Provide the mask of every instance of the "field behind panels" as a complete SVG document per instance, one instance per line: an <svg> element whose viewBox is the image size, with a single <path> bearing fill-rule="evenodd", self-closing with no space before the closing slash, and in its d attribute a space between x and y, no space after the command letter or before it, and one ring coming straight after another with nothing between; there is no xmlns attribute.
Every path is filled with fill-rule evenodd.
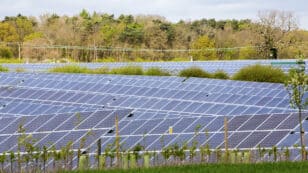
<svg viewBox="0 0 308 173"><path fill-rule="evenodd" d="M292 67L294 67L295 59L291 60L245 60L223 61L206 61L184 62L133 62L127 63L123 62L111 63L77 63L77 65L83 66L88 68L93 69L101 67L106 66L110 68L114 68L119 67L131 65L138 66L142 67L146 69L152 67L158 67L167 70L173 74L177 74L180 71L186 68L193 67L191 66L199 67L206 71L210 72L214 72L218 70L223 70L230 75L234 74L240 69L249 65L258 64L266 65L270 65L281 68L286 72ZM22 68L28 72L42 72L55 67L69 65L69 63L31 63L27 64L2 64L7 67L12 71Z"/></svg>
<svg viewBox="0 0 308 173"><path fill-rule="evenodd" d="M223 127L224 117L228 117L228 140L230 149L250 149L259 146L269 148L273 146L293 148L294 144L299 144L298 122L296 110L290 109L288 95L282 84L246 82L226 80L172 77L127 76L115 75L54 74L42 73L0 73L0 89L0 152L9 151L17 151L18 127L22 124L27 134L31 134L36 140L35 145L41 147L45 145L49 146L54 145L59 149L70 141L74 142L73 148L77 149L80 145L80 140L86 136L85 147L91 153L95 153L97 140L102 138L102 149L104 150L108 144L112 144L115 139L115 116L119 116L119 132L123 151L131 149L139 143L149 151L160 150L165 147L176 143L180 145L186 142L190 145L194 140L198 141L198 146L208 144L213 149L224 146L224 131ZM307 113L303 115L304 129L308 132ZM299 152L292 152L291 159L300 160ZM171 126L173 130L172 134L168 133ZM308 140L308 134L304 139Z"/></svg>

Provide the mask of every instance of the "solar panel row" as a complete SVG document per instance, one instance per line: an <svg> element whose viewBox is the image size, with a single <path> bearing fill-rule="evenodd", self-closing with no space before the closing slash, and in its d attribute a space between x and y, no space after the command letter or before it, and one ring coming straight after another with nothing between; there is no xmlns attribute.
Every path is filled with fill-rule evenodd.
<svg viewBox="0 0 308 173"><path fill-rule="evenodd" d="M160 67L164 69L168 70L174 73L178 73L181 70L192 66L196 66L201 68L207 71L212 72L219 70L225 70L228 74L233 74L243 67L254 64L270 65L275 62L275 66L282 68L285 71L287 71L294 66L295 59L292 60L247 60L225 61L211 61L179 62L144 62L138 63L134 62L124 63L126 62L108 63L78 63L78 65L87 67L92 69L97 68L104 66L107 66L111 68L120 67L130 65L135 65L140 66L146 69L152 67ZM32 64L3 64L7 67L14 71L15 69L19 68L23 68L30 72L37 71L46 71L51 68L58 66L69 65L64 63L57 64L53 63L34 63ZM290 64L286 63L279 64L279 62L290 62Z"/></svg>
<svg viewBox="0 0 308 173"><path fill-rule="evenodd" d="M171 77L120 76L108 75L62 74L0 73L0 102L2 106L0 110L0 142L0 151L16 150L16 145L19 134L17 132L19 124L24 124L26 133L38 139L35 145L39 146L55 144L58 148L64 145L69 141L74 141L74 149L78 148L80 139L91 131L95 134L86 145L93 154L96 149L95 142L101 137L103 150L108 144L113 144L115 139L114 128L115 114L122 116L119 123L122 148L128 150L139 143L145 146L147 150L160 150L165 146L176 144L182 145L185 141L191 144L195 139L199 146L208 143L213 149L224 145L224 134L223 129L224 117L228 116L228 134L229 147L242 149L253 148L259 145L263 147L282 146L292 146L299 143L295 140L298 135L298 122L296 114L291 113L297 111L290 108L288 97L283 85L279 84L233 81L223 80ZM308 129L308 124L305 120L308 115L305 112L303 120L305 129ZM298 154L294 154L294 158L299 158ZM195 130L200 126L197 135ZM169 134L170 126L173 132Z"/></svg>

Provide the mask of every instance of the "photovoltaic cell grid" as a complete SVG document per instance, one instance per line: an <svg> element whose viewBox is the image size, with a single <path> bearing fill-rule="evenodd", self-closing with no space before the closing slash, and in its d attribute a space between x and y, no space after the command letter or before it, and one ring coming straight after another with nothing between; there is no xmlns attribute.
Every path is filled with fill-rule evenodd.
<svg viewBox="0 0 308 173"><path fill-rule="evenodd" d="M108 66L109 68L122 67L120 66L135 65L140 66L146 69L152 67L159 67L167 70L175 74L181 70L192 66L196 66L201 68L207 71L212 72L219 70L224 70L229 74L233 74L243 67L250 65L257 64L268 65L272 65L272 63L275 63L275 66L281 68L286 72L293 67L295 60L288 59L290 60L246 60L224 61L202 61L188 62L190 61L184 62L151 62L131 63L133 62L127 63L123 62L111 63L78 63L78 65L87 67L92 69L97 68L104 66ZM7 67L13 71L18 68L22 68L30 72L46 71L49 69L54 67L67 65L69 64L41 63L36 63L32 64L2 64ZM279 65L279 62L290 62L290 64L283 63Z"/></svg>
<svg viewBox="0 0 308 173"><path fill-rule="evenodd" d="M97 141L98 138L107 133L112 129L114 129L115 121L115 116L117 116L120 121L126 116L130 114L131 110L104 110L102 111L71 113L67 113L50 115L30 116L20 116L0 117L0 152L9 151L17 151L17 144L18 138L21 134L19 130L21 124L27 136L31 136L35 141L35 146L41 147L46 146L50 147L53 145L58 149L66 145L70 141L74 142L73 149L78 149L82 137L86 138L85 144L88 146Z"/></svg>
<svg viewBox="0 0 308 173"><path fill-rule="evenodd" d="M53 145L58 149L66 144L70 141L73 141L73 149L79 148L80 140L84 137L86 141L85 149L89 149L90 152L96 152L96 142L100 137L102 140L102 150L109 144L113 144L115 137L115 115L119 116L119 132L121 144L124 150L132 149L135 145L140 144L146 146L146 150L161 150L162 148L176 143L181 145L186 141L190 146L192 142L197 141L198 146L209 144L212 149L224 146L224 117L220 116L203 116L187 117L148 119L135 119L131 118L132 110L122 110L109 110L90 112L68 113L51 115L4 117L0 117L0 140L1 138L0 152L7 151L16 151L18 136L21 135L18 131L19 124L22 124L26 134L32 136L35 141L35 145L41 147L44 145L50 147ZM298 127L296 114L291 113L289 114L280 114L260 115L248 116L250 115L234 116L228 117L228 141L230 149L244 149L255 148L259 146L268 148L274 146L292 147L293 145L298 144L298 134L293 131ZM308 117L308 113L303 113L303 122ZM173 134L168 133L169 127L173 127ZM197 131L195 127L199 127Z"/></svg>
<svg viewBox="0 0 308 173"><path fill-rule="evenodd" d="M248 82L227 81L221 84L222 80L204 79L197 83L195 78L185 80L184 78L172 77L132 77L105 75L103 77L99 75L84 75L78 76L63 74L64 78L60 78L61 74L15 74L16 76L12 77L14 74L2 74L0 84L13 85L18 82L17 86L7 89L4 88L0 95L2 98L14 98L58 102L106 106L156 110L180 112L214 115L264 114L269 113L284 113L292 111L289 107L288 95L283 86L279 84L262 83L253 85ZM81 80L74 81L77 78ZM12 82L7 84L8 80Z"/></svg>
<svg viewBox="0 0 308 173"><path fill-rule="evenodd" d="M15 133L19 124L24 122L27 133L38 139L36 144L40 146L52 142L58 147L62 146L68 141L76 141L73 147L78 147L78 141L91 130L97 133L86 146L94 153L95 147L94 142L101 137L103 141L103 148L115 141L114 130L114 113L105 112L124 111L119 123L120 128L121 142L125 149L129 149L139 143L146 146L150 150L158 150L165 146L177 143L181 144L185 141L191 143L196 139L199 146L208 143L212 148L223 147L223 124L224 116L228 116L229 136L229 148L252 148L259 145L263 147L282 146L292 146L298 143L297 137L298 123L297 117L289 107L288 96L282 84L230 81L224 80L170 77L158 77L128 76L68 74L0 73L0 102L1 128L0 137L2 141L0 150L17 150L15 144L19 134ZM77 127L74 119L77 112L84 122ZM308 127L305 115L303 119L306 131ZM201 126L197 136L195 130L197 126ZM168 134L168 130L171 126L174 134ZM110 119L99 124L99 119Z"/></svg>

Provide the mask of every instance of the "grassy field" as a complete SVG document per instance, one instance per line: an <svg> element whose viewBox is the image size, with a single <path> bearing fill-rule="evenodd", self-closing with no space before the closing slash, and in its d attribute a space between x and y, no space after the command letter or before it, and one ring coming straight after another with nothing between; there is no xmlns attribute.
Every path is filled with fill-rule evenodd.
<svg viewBox="0 0 308 173"><path fill-rule="evenodd" d="M248 164L215 164L191 165L181 166L159 167L151 168L147 169L143 168L137 169L119 170L119 169L99 171L98 170L80 171L75 171L76 173L78 172L97 173L101 172L106 173L308 173L308 162L281 162L279 163L270 163Z"/></svg>

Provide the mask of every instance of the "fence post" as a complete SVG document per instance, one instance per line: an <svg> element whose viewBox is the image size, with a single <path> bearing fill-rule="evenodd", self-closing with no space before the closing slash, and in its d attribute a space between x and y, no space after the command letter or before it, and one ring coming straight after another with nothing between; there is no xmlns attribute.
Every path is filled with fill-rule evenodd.
<svg viewBox="0 0 308 173"><path fill-rule="evenodd" d="M228 143L228 120L226 116L224 119L224 136L225 150L225 155L224 153L225 158L225 162L228 162L229 158Z"/></svg>
<svg viewBox="0 0 308 173"><path fill-rule="evenodd" d="M97 144L97 162L98 160L97 164L97 168L100 169L101 167L100 163L101 165L101 159L100 161L101 157L100 158L101 154L101 139L98 139Z"/></svg>

